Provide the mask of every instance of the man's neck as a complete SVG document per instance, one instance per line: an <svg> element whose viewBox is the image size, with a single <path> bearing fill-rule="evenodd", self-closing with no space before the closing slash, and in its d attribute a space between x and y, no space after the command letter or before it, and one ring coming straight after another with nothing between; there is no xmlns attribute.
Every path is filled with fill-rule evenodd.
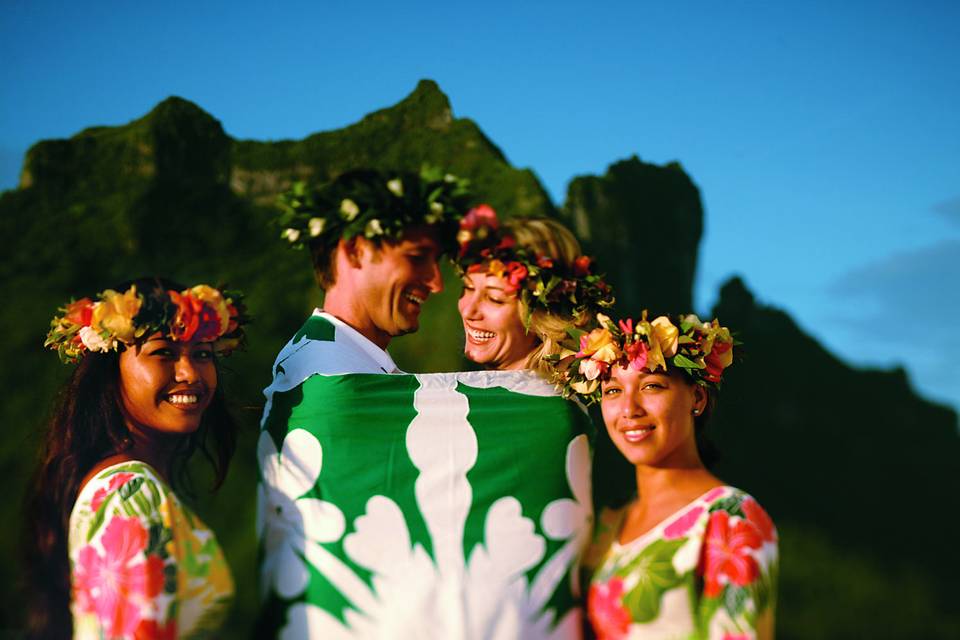
<svg viewBox="0 0 960 640"><path fill-rule="evenodd" d="M366 310L356 303L356 298L334 285L326 291L322 310L336 317L365 337L381 349L386 350L392 337L376 327Z"/></svg>

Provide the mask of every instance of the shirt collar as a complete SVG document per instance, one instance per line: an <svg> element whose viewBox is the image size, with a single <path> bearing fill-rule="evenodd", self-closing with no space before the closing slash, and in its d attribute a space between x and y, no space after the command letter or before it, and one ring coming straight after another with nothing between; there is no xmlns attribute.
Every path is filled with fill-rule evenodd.
<svg viewBox="0 0 960 640"><path fill-rule="evenodd" d="M387 373L400 373L399 369L389 354L342 320L329 313L318 308L314 310L313 315L323 317L332 323L338 331L367 354Z"/></svg>

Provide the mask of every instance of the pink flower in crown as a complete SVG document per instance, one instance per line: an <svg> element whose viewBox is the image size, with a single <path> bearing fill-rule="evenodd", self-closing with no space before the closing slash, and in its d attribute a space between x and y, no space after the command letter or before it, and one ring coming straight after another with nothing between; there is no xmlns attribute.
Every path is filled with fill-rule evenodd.
<svg viewBox="0 0 960 640"><path fill-rule="evenodd" d="M164 580L162 559L154 555L142 559L148 539L147 532L137 518L116 516L110 521L101 538L104 554L91 544L81 549L74 567L72 578L74 597L81 611L95 613L107 637L131 637L141 620L144 604L161 592Z"/></svg>
<svg viewBox="0 0 960 640"><path fill-rule="evenodd" d="M759 568L754 552L762 546L761 537L755 526L745 520L737 518L735 522L731 522L731 516L725 511L715 511L710 515L702 553L702 560L698 567L698 573L704 577L704 594L708 597L718 597L723 591L725 586L730 583L740 586L748 585L758 578Z"/></svg>
<svg viewBox="0 0 960 640"><path fill-rule="evenodd" d="M638 371L644 370L647 367L649 348L644 340L636 340L625 345L624 350L628 360L628 366Z"/></svg>
<svg viewBox="0 0 960 640"><path fill-rule="evenodd" d="M135 475L131 473L118 473L113 476L106 488L102 487L95 492L91 501L91 508L94 512L98 510L109 493L117 490Z"/></svg>
<svg viewBox="0 0 960 640"><path fill-rule="evenodd" d="M499 229L499 222L495 210L487 204L481 204L469 210L460 223L460 228L469 231L473 231L483 226L487 226L494 230Z"/></svg>
<svg viewBox="0 0 960 640"><path fill-rule="evenodd" d="M663 534L665 539L674 539L682 537L688 533L706 509L701 505L697 505L676 519L664 529Z"/></svg>
<svg viewBox="0 0 960 640"><path fill-rule="evenodd" d="M599 640L613 640L625 638L631 621L630 614L623 605L622 598L624 591L623 580L619 577L613 577L606 583L599 582L591 585L587 600L588 616Z"/></svg>

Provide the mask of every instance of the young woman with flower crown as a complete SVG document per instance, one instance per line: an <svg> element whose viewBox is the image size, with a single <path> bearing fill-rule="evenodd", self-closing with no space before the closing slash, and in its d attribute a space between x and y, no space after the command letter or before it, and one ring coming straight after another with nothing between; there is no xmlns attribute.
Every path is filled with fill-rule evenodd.
<svg viewBox="0 0 960 640"><path fill-rule="evenodd" d="M600 315L601 326L580 338L580 350L561 363L566 392L591 402L599 399L606 428L612 442L635 468L637 499L605 526L610 539L597 545L602 555L592 579L587 604L589 619L598 638L722 638L772 638L777 564L777 534L772 521L752 497L724 483L705 468L697 449L697 432L703 429L724 371L732 362L734 341L728 329L716 322L702 323L694 314L676 318L661 316L649 323L645 311L640 320L615 323Z"/></svg>
<svg viewBox="0 0 960 640"><path fill-rule="evenodd" d="M465 356L493 370L530 369L549 379L554 372L548 360L561 352L560 342L568 338L567 327L584 327L595 321L596 313L614 304L611 289L600 276L591 273L591 259L583 254L576 239L562 224L549 219L519 218L500 223L494 210L487 205L481 205L469 211L462 221L458 239L460 247L457 262L463 276L463 291L458 304L465 332Z"/></svg>
<svg viewBox="0 0 960 640"><path fill-rule="evenodd" d="M58 351L63 361L79 362L59 397L49 425L41 461L27 504L27 556L33 600L28 623L32 638L74 638L167 638L204 636L218 627L234 591L229 570L214 536L171 488L183 486L186 459L199 448L215 469L215 488L223 482L235 443L235 426L227 411L218 379L216 360L242 344L245 318L240 295L200 284L188 289L160 279L141 279L101 293L96 301L86 298L68 304L53 321L45 345Z"/></svg>

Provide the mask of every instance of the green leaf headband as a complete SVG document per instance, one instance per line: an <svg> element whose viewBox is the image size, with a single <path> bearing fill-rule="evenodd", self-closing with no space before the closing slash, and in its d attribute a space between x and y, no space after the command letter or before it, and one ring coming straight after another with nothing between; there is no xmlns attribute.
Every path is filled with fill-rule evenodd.
<svg viewBox="0 0 960 640"><path fill-rule="evenodd" d="M281 236L297 249L317 242L331 249L339 240L361 236L369 239L400 238L407 228L423 225L437 227L443 251L452 252L458 222L464 213L470 195L467 181L426 166L419 173L403 172L384 172L368 169L353 170L316 189L310 189L304 182L298 182L278 197L281 213L277 223L283 228Z"/></svg>

